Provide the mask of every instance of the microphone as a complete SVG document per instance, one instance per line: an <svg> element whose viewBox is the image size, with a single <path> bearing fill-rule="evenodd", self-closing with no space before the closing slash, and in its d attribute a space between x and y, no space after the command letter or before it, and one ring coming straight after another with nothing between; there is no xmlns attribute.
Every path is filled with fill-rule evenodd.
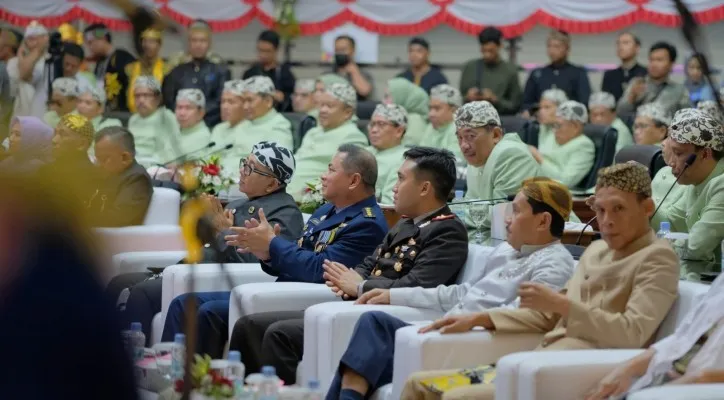
<svg viewBox="0 0 724 400"><path fill-rule="evenodd" d="M689 155L686 160L684 167L680 173L676 176L676 180L670 187L661 201L657 206L654 213L651 218L652 220L656 214L661 206L664 202L666 198L673 189L674 186L678 183L679 179L688 168L695 162L697 156L695 153Z"/></svg>
<svg viewBox="0 0 724 400"><path fill-rule="evenodd" d="M158 164L159 165L163 166L187 159L191 154L197 153L212 147L216 146L216 142L212 141L202 147L192 151L184 154L169 161Z"/></svg>
<svg viewBox="0 0 724 400"><path fill-rule="evenodd" d="M481 203L488 202L509 201L513 201L515 197L515 195L510 195L506 197L505 197L489 199L481 199L471 200L456 202L451 202L450 204L458 205L460 204Z"/></svg>
<svg viewBox="0 0 724 400"><path fill-rule="evenodd" d="M583 235L587 228L595 221L597 217L595 216L589 220L584 226L580 233L575 243L576 246L580 245Z"/></svg>

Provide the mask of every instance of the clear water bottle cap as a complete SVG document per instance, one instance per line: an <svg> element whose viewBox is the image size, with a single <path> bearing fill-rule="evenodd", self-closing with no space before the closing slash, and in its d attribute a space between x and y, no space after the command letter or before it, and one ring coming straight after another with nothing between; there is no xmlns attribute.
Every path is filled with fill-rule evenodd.
<svg viewBox="0 0 724 400"><path fill-rule="evenodd" d="M177 333L174 337L174 343L181 344L185 343L185 334L181 333Z"/></svg>
<svg viewBox="0 0 724 400"><path fill-rule="evenodd" d="M263 366L262 369L262 375L264 375L266 377L271 377L276 375L276 371L274 366Z"/></svg>
<svg viewBox="0 0 724 400"><path fill-rule="evenodd" d="M464 197L464 191L462 190L456 190L455 193L455 198L460 199Z"/></svg>
<svg viewBox="0 0 724 400"><path fill-rule="evenodd" d="M660 224L660 230L666 231L670 231L670 222L666 221L662 221Z"/></svg>
<svg viewBox="0 0 724 400"><path fill-rule="evenodd" d="M228 360L234 362L240 362L241 360L241 355L239 351L229 351L228 356Z"/></svg>
<svg viewBox="0 0 724 400"><path fill-rule="evenodd" d="M318 389L320 385L320 382L317 380L309 380L308 383L308 388L314 390Z"/></svg>
<svg viewBox="0 0 724 400"><path fill-rule="evenodd" d="M131 325L131 331L142 331L142 324L139 322L132 322Z"/></svg>

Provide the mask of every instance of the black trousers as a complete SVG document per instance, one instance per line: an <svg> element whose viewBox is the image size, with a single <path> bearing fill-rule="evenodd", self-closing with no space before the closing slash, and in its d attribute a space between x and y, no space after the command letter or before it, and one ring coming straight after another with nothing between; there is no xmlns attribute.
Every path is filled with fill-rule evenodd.
<svg viewBox="0 0 724 400"><path fill-rule="evenodd" d="M245 365L247 374L259 372L263 366L270 365L275 367L277 374L287 385L295 384L297 367L302 358L303 349L304 317L304 311L290 311L253 314L241 318L235 323L230 343L230 350L237 350L241 352L242 360Z"/></svg>
<svg viewBox="0 0 724 400"><path fill-rule="evenodd" d="M130 295L127 300L125 309L120 312L120 316L124 329L129 329L131 322L140 322L142 326L142 330L146 338L146 345L150 347L151 341L151 328L153 317L162 310L162 280L160 277L156 279L145 281L152 274L147 272L136 273L123 274L113 278L106 289L107 293L115 300L125 288L130 288Z"/></svg>

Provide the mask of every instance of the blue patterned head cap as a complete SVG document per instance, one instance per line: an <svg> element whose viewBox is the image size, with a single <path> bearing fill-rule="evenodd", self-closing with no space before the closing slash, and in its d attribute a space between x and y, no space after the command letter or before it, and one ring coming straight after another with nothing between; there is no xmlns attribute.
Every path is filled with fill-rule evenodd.
<svg viewBox="0 0 724 400"><path fill-rule="evenodd" d="M274 142L262 141L253 146L251 153L255 156L257 160L271 170L274 175L283 183L289 184L295 171L295 159L292 151Z"/></svg>

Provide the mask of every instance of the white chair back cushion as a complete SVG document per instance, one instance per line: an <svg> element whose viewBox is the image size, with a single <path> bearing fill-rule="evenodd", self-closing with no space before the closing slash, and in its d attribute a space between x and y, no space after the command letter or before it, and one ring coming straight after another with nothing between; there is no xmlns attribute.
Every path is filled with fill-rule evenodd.
<svg viewBox="0 0 724 400"><path fill-rule="evenodd" d="M692 308L697 297L709 291L710 285L687 281L679 281L678 297L660 326L656 335L656 341L663 339L673 333L678 325L680 325L686 315Z"/></svg>
<svg viewBox="0 0 724 400"><path fill-rule="evenodd" d="M468 255L465 263L458 275L457 282L455 283L460 284L466 282L473 283L472 280L480 277L481 270L485 265L484 260L487 258L494 248L475 244L469 244L468 249Z"/></svg>
<svg viewBox="0 0 724 400"><path fill-rule="evenodd" d="M505 240L507 235L505 224L506 210L510 202L506 202L504 203L499 203L493 206L492 208L490 220L491 220L491 238L499 240Z"/></svg>
<svg viewBox="0 0 724 400"><path fill-rule="evenodd" d="M175 190L167 188L154 187L150 204L144 221L144 225L179 225L180 201L180 193Z"/></svg>

